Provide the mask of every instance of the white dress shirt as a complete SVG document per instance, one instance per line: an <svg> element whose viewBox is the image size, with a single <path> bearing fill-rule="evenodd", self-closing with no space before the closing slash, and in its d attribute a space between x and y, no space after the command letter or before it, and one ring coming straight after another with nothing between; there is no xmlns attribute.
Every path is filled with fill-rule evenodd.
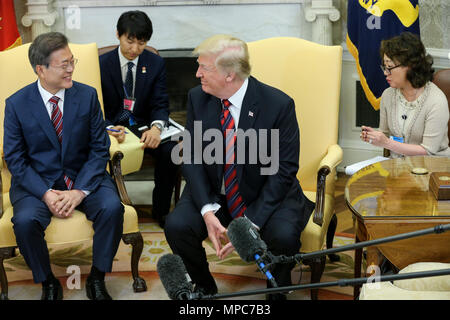
<svg viewBox="0 0 450 320"><path fill-rule="evenodd" d="M227 100L232 104L229 108L231 114L233 118L235 125L235 130L237 130L242 105L248 85L248 77L242 85L239 90ZM210 203L203 206L201 210L202 217L206 212L213 211L215 214L219 210L221 206L217 203ZM224 180L222 180L221 194L225 195L225 191Z"/></svg>
<svg viewBox="0 0 450 320"><path fill-rule="evenodd" d="M64 113L64 106L65 90L64 88L60 90L55 94L52 94L43 88L40 82L40 80L38 80L38 89L47 111L50 118L51 120L51 116L53 109L53 107L49 100L54 96L58 97L60 99L58 102L58 106L62 114Z"/></svg>
<svg viewBox="0 0 450 320"><path fill-rule="evenodd" d="M136 73L139 56L132 60L131 61L124 57L119 46L118 51L119 59L121 70L122 79L122 83L125 83L127 72L128 74L128 62L132 62L134 65L132 69L133 87L133 92L127 94L131 94L132 97L134 97L136 78Z"/></svg>
<svg viewBox="0 0 450 320"><path fill-rule="evenodd" d="M134 65L132 69L133 87L133 91L131 95L133 97L134 97L136 78L137 65L139 60L139 56L132 60L131 61L124 57L119 46L118 51L119 59L121 70L122 79L122 83L125 83L126 77L128 70L128 62L132 62ZM160 120L154 120L150 125L150 129L153 124L158 123L164 128L166 124L166 121ZM112 125L107 128L113 127Z"/></svg>
<svg viewBox="0 0 450 320"><path fill-rule="evenodd" d="M60 99L58 102L58 106L63 116L64 108L65 89L63 89L59 90L56 94L52 94L42 87L42 86L39 79L38 81L38 89L40 94L48 113L50 119L51 121L51 115L53 110L53 106L50 102L49 100L54 96L58 97ZM82 190L85 194L87 197L90 193L90 191ZM64 129L64 121L63 123L63 131ZM53 189L48 189L51 190Z"/></svg>

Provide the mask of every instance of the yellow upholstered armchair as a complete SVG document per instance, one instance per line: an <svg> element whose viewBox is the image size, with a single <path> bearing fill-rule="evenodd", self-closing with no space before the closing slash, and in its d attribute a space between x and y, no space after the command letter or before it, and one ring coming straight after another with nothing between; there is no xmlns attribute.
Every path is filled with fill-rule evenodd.
<svg viewBox="0 0 450 320"><path fill-rule="evenodd" d="M282 90L295 100L296 114L300 130L300 149L299 170L297 175L305 195L312 201L316 203L315 209L306 227L301 236L301 252L306 253L323 249L326 240L327 247L331 247L337 221L334 211L334 199L336 167L342 160L343 154L341 147L337 144L338 138L338 124L342 55L342 48L338 46L325 46L297 38L282 37L266 39L248 43L252 75L261 81ZM302 261L311 266L311 282L319 282L324 270L326 257L322 257L309 261ZM317 290L311 290L311 299L317 299Z"/></svg>
<svg viewBox="0 0 450 320"><path fill-rule="evenodd" d="M33 71L28 61L28 49L30 44L26 44L0 53L0 150L2 158L1 163L1 183L2 189L0 203L1 207L0 214L0 266L1 300L8 298L8 283L3 261L14 256L17 245L11 220L13 213L13 208L9 200L10 175L3 158L3 126L5 99L29 83L36 81L37 77ZM72 217L68 219L59 219L53 218L45 233L45 238L48 244L76 243L82 241L92 239L93 233L92 222L86 219L85 215L76 210ZM73 79L96 88L100 102L103 108L99 63L96 43L82 45L69 44L70 48L74 55L79 60L73 75ZM122 239L127 244L132 244L131 270L134 281L133 288L135 292L141 292L147 289L145 281L138 275L138 265L143 247L143 239L138 227L137 211L122 197L121 199L125 206L123 233ZM124 156L113 143L110 150L112 157L119 159ZM111 171L119 191L125 187L118 185L119 178L115 174L114 170Z"/></svg>

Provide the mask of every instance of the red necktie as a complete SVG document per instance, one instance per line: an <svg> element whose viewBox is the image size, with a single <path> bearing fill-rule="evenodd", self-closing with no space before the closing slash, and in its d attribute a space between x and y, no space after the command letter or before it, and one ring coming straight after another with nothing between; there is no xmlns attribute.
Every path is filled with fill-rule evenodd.
<svg viewBox="0 0 450 320"><path fill-rule="evenodd" d="M225 144L225 151L224 178L225 190L228 208L229 212L233 218L233 219L242 216L246 209L244 202L239 192L239 188L236 175L235 152L236 140L234 120L229 110L231 103L227 100L223 100L223 109L220 118Z"/></svg>
<svg viewBox="0 0 450 320"><path fill-rule="evenodd" d="M58 106L59 98L55 96L49 99L50 104L51 102L52 108L51 119L52 123L57 135L59 142L62 143L63 118L63 116ZM73 182L65 173L64 176L64 180L68 190L71 190L73 186Z"/></svg>

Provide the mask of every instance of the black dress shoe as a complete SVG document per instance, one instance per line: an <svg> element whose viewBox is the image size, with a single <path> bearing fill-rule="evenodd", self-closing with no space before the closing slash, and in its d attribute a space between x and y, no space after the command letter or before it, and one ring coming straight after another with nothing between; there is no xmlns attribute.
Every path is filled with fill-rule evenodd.
<svg viewBox="0 0 450 320"><path fill-rule="evenodd" d="M91 300L112 300L112 298L107 291L104 280L94 279L88 277L86 283L86 289L87 297Z"/></svg>
<svg viewBox="0 0 450 320"><path fill-rule="evenodd" d="M54 280L47 284L42 283L42 291L41 300L62 300L63 298L63 289L59 281L60 280L55 279Z"/></svg>

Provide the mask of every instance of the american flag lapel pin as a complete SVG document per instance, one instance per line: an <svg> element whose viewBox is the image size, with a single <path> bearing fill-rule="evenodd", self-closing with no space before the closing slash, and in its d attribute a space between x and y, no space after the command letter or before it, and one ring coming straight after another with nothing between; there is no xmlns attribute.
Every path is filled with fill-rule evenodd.
<svg viewBox="0 0 450 320"><path fill-rule="evenodd" d="M142 73L146 73L147 71L145 66L143 66L142 69Z"/></svg>
<svg viewBox="0 0 450 320"><path fill-rule="evenodd" d="M255 114L251 111L250 110L248 115L251 117L255 116L253 115Z"/></svg>

